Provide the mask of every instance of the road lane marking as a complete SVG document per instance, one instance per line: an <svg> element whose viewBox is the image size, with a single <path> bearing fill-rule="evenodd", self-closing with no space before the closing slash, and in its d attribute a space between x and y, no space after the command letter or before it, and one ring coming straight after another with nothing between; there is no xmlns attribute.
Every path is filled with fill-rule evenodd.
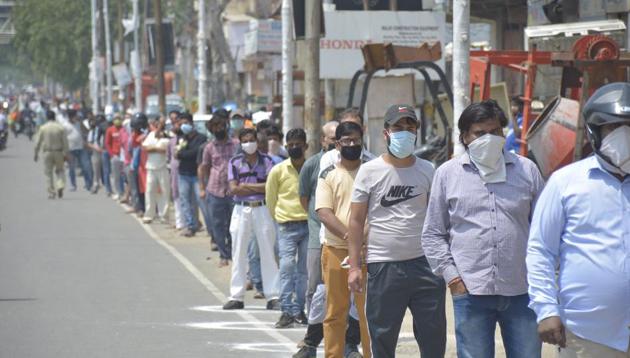
<svg viewBox="0 0 630 358"><path fill-rule="evenodd" d="M182 325L190 328L211 330L215 329L220 330L249 330L247 331L256 330L263 331L265 330L276 329L273 327L274 323L272 322L264 322L261 324L254 322L230 321L222 321L218 322L205 322L187 323ZM298 327L292 328L283 329L283 331L304 331L304 327ZM295 343L290 343L295 346Z"/></svg>
<svg viewBox="0 0 630 358"><path fill-rule="evenodd" d="M139 217L134 216L134 218L142 227L149 236L170 253L220 302L227 302L228 298L193 264L182 254L175 248L160 238L148 224L144 224ZM262 331L279 343L286 345L291 345L294 347L296 343L292 340L275 330L275 328L273 328ZM260 320L253 315L251 313L239 310L232 310L245 321L254 323L262 326L262 325L268 324Z"/></svg>
<svg viewBox="0 0 630 358"><path fill-rule="evenodd" d="M267 310L265 306L245 306L248 308L237 310L224 310L221 306L217 305L215 306L201 306L191 307L190 310L196 311L218 313L233 313L238 311L243 312L253 313L260 314L270 314L277 315L279 311Z"/></svg>

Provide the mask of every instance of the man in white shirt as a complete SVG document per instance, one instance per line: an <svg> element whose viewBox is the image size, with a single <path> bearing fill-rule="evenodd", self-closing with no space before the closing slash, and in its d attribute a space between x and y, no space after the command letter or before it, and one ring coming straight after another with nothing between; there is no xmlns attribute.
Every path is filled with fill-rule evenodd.
<svg viewBox="0 0 630 358"><path fill-rule="evenodd" d="M157 211L161 222L167 221L168 205L170 194L169 174L167 168L167 161L166 152L170 141L164 129L164 123L163 119L158 120L153 119L149 121L151 131L147 136L142 145L147 154L146 168L147 172L146 195L146 208L143 220L144 224L152 222Z"/></svg>

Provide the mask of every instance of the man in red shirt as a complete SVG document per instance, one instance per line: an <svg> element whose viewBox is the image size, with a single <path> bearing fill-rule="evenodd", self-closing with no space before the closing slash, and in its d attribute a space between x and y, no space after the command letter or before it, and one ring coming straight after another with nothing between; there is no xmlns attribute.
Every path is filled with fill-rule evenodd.
<svg viewBox="0 0 630 358"><path fill-rule="evenodd" d="M124 183L122 177L122 173L124 158L121 159L122 133L123 130L122 125L122 119L118 116L116 116L113 121L114 125L108 128L105 135L105 147L110 157L115 186L118 194L113 196L113 199L116 200L123 197L124 193Z"/></svg>

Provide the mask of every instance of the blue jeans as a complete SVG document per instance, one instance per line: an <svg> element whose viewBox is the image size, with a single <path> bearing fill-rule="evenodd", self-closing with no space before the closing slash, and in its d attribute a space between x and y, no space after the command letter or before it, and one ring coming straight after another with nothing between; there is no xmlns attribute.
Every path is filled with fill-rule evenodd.
<svg viewBox="0 0 630 358"><path fill-rule="evenodd" d="M248 248L249 277L249 278L256 290L256 291L263 292L263 286L261 268L260 254L257 239L254 234L252 239L249 243Z"/></svg>
<svg viewBox="0 0 630 358"><path fill-rule="evenodd" d="M278 237L280 262L280 283L281 287L280 292L281 309L283 313L287 313L296 317L302 311L304 311L306 294L307 280L307 252L309 235L307 221L303 221L284 223L279 224L279 233Z"/></svg>
<svg viewBox="0 0 630 358"><path fill-rule="evenodd" d="M541 358L541 342L537 333L536 315L528 306L529 298L527 294L516 296L488 296L464 294L453 297L457 351L458 358L494 358L495 346L495 334L496 324L499 324L506 352L507 358Z"/></svg>
<svg viewBox="0 0 630 358"><path fill-rule="evenodd" d="M192 176L179 174L178 179L178 187L182 213L186 227L193 232L199 228L199 223L197 218L198 202L199 194L198 179L196 176Z"/></svg>
<svg viewBox="0 0 630 358"><path fill-rule="evenodd" d="M90 157L90 153L84 149L80 149L76 150L70 150L71 158L69 162L69 177L72 188L76 188L76 170L77 164L81 169L84 180L86 189L90 191L93 184L93 174Z"/></svg>
<svg viewBox="0 0 630 358"><path fill-rule="evenodd" d="M211 219L212 228L211 228L210 232L213 239L218 248L221 259L231 259L231 236L229 231L233 205L233 200L229 197L218 197L206 192L206 201L208 214Z"/></svg>
<svg viewBox="0 0 630 358"><path fill-rule="evenodd" d="M111 195L113 193L111 183L111 177L110 179L111 169L110 157L109 152L105 151L102 154L102 175L103 183L107 192L107 193Z"/></svg>

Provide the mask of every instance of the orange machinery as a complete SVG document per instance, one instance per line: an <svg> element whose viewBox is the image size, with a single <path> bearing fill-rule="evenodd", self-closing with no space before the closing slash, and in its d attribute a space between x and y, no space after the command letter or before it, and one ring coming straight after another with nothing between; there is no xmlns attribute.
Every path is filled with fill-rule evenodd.
<svg viewBox="0 0 630 358"><path fill-rule="evenodd" d="M595 90L606 83L621 81L626 81L626 70L630 65L630 54L621 52L616 42L608 37L601 35L588 35L580 38L575 42L571 52L537 51L535 46L529 51L470 51L470 94L472 99L476 87L479 87L482 100L490 98L491 66L496 65L522 73L525 77L523 120L521 154L528 155L528 135L532 126L532 119L531 103L533 96L537 67L541 65L551 65L563 68L560 96L584 103ZM584 129L584 121L580 119L579 104L577 110L569 104L563 103L565 113L572 113L575 117L572 125L569 117L559 121L568 131L550 126L538 129L539 136L545 130L556 130L557 134L547 135L547 147L544 154L554 158L536 158L546 163L547 168L541 168L544 174L549 174L554 170L575 160L581 159L585 142ZM545 114L551 114L552 110L544 110L540 117L542 121ZM550 106L557 106L561 101L556 101ZM553 141L560 136L562 140Z"/></svg>

